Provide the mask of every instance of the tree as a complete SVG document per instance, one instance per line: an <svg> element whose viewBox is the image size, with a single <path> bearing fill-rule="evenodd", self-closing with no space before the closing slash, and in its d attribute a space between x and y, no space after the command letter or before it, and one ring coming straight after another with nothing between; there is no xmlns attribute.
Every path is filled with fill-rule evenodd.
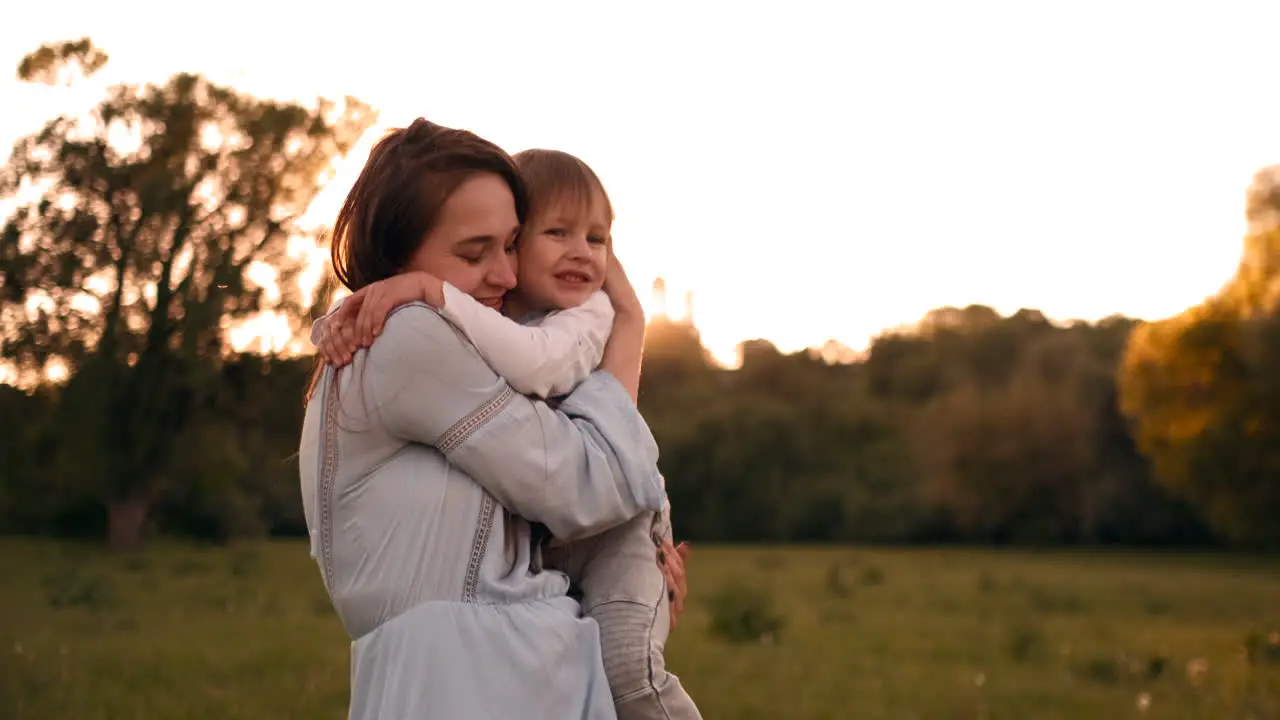
<svg viewBox="0 0 1280 720"><path fill-rule="evenodd" d="M1121 405L1134 424L1137 444L1151 460L1159 480L1197 506L1216 530L1241 544L1280 547L1280 526L1274 522L1280 511L1280 394L1274 369L1280 364L1280 213L1280 167L1259 171L1247 197L1248 233L1238 271L1216 296L1172 318L1139 327L1133 334L1125 355L1120 384Z"/></svg>
<svg viewBox="0 0 1280 720"><path fill-rule="evenodd" d="M77 77L87 77L97 72L107 63L109 57L102 49L95 47L88 37L77 40L45 45L24 57L20 62L17 73L19 79L28 82L37 82L48 85L71 85Z"/></svg>
<svg viewBox="0 0 1280 720"><path fill-rule="evenodd" d="M1021 332L1017 315L983 332L978 342L964 353L974 359L968 380L926 406L915 434L918 447L917 458L928 479L928 492L964 535L990 541L1062 542L1090 535L1091 505L1086 499L1098 474L1099 407L1110 384L1109 369L1092 359L1083 338L1064 330L1039 337ZM1004 362L993 364L996 349L1003 349Z"/></svg>
<svg viewBox="0 0 1280 720"><path fill-rule="evenodd" d="M703 346L697 329L690 323L672 320L664 316L659 316L646 323L643 373L644 377L660 384L705 374L712 366L709 353Z"/></svg>
<svg viewBox="0 0 1280 720"><path fill-rule="evenodd" d="M161 85L114 85L85 117L55 117L38 132L19 140L0 176L0 198L36 198L19 205L0 230L0 350L26 377L41 376L53 365L62 365L73 376L61 396L63 430L77 445L62 470L94 488L108 510L109 539L114 546L136 546L180 431L194 404L215 378L226 351L225 333L232 324L271 308L282 313L299 329L310 307L295 280L303 262L290 253L290 242L305 236L295 224L329 176L335 158L346 153L375 119L369 107L351 97L340 103L321 99L313 106L250 97L192 74L177 74ZM107 57L87 40L42 47L24 59L18 70L24 80L52 83L74 66L89 76ZM250 278L275 275L275 288Z"/></svg>

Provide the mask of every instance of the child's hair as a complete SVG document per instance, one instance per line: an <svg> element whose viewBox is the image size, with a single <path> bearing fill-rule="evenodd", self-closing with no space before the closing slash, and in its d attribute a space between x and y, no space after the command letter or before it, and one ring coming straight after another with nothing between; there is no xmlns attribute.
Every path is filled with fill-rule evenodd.
<svg viewBox="0 0 1280 720"><path fill-rule="evenodd" d="M607 224L611 226L614 219L612 206L608 195L595 172L582 160L566 152L544 149L530 149L519 152L512 156L524 182L529 201L528 218L534 219L558 207L588 216L594 211L596 202L603 203L602 211Z"/></svg>

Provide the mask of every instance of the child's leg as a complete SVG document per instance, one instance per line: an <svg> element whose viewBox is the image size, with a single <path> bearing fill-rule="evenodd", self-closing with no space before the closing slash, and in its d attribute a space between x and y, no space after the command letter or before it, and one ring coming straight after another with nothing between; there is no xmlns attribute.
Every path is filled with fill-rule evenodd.
<svg viewBox="0 0 1280 720"><path fill-rule="evenodd" d="M664 576L657 562L657 541L670 536L669 524L666 513L656 516L648 513L592 539L597 541L580 569L584 612L599 624L606 673L614 699L619 720L694 720L702 717L676 676L666 670L663 652L670 626L669 603Z"/></svg>

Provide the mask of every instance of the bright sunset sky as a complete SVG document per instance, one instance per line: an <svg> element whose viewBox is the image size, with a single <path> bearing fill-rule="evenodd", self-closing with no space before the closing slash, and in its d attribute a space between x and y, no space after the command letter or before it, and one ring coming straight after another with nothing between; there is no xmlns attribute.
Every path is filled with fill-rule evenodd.
<svg viewBox="0 0 1280 720"><path fill-rule="evenodd" d="M665 276L676 307L686 288L696 292L696 322L715 355L730 360L737 341L763 336L789 351L835 339L858 349L879 329L913 321L934 306L986 303L1005 313L1032 306L1055 318L1098 318L1114 312L1149 318L1173 314L1218 289L1234 269L1240 251L1245 187L1258 167L1280 161L1280 94L1274 91L1280 2L985 2L670 2L614 3L360 2L325 4L233 0L203 5L67 0L50 13L31 2L10 2L0 13L0 63L12 67L40 42L89 36L112 55L104 79L139 81L189 69L257 93L302 97L356 95L380 109L382 127L405 124L417 116L474 130L512 152L539 145L573 152L595 167L614 198L618 251L643 294L654 277ZM75 108L64 91L21 85L8 69L0 85L0 144L37 129L54 112ZM315 210L329 220L367 152L367 143Z"/></svg>

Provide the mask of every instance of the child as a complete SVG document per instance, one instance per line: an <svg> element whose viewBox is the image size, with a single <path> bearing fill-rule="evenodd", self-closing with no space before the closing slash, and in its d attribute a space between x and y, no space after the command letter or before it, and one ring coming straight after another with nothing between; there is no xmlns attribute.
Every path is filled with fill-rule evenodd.
<svg viewBox="0 0 1280 720"><path fill-rule="evenodd" d="M404 300L424 300L465 333L488 364L518 392L549 399L568 393L599 364L615 318L612 303L601 289L608 265L612 211L608 196L595 173L578 158L555 150L530 150L514 155L529 191L528 219L517 243L518 287L508 309L525 323L517 323L439 279L419 274L421 295ZM545 565L565 572L580 595L584 611L600 625L603 658L619 720L700 718L699 712L675 675L666 671L663 650L670 629L669 596L656 555L659 544L670 540L669 506L661 515L646 514L598 535L569 542L551 538L544 550ZM317 341L322 318L313 329L313 342ZM551 308L539 318L537 308Z"/></svg>

